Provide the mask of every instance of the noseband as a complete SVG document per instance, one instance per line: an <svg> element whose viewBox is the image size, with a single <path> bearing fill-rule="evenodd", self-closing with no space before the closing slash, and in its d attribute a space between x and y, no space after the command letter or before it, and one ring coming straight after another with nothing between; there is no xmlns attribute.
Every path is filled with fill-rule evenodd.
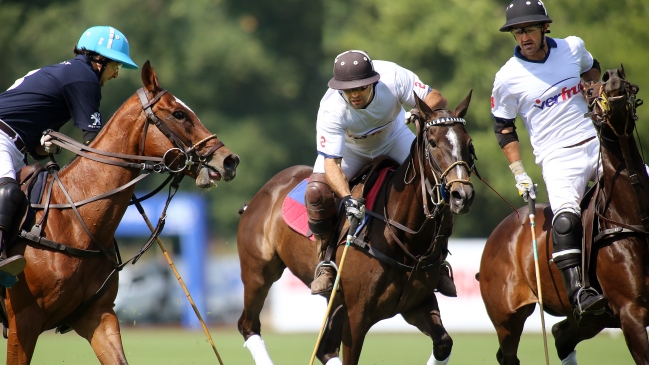
<svg viewBox="0 0 649 365"><path fill-rule="evenodd" d="M442 169L440 165L430 151L427 139L418 137L425 134L429 128L435 126L445 126L450 127L459 123L466 125L466 121L462 118L452 117L444 117L433 120L426 123L421 131L420 121L421 117L418 113L413 112L414 119L417 129L416 152L412 156L410 163L414 164L414 156L417 156L419 164L419 173L421 177L421 185L424 213L428 218L433 218L439 210L441 206L447 204L446 195L452 184L457 183L473 186L470 180L470 174L473 168L465 161L461 160L454 162L446 169ZM456 166L463 166L467 171L467 179L456 179L447 181L446 177ZM435 181L432 187L425 173L424 160L426 162L430 170ZM428 195L435 208L435 212L431 213L428 207ZM410 181L404 181L407 185L413 182L416 172ZM445 109L436 109L433 111L443 110Z"/></svg>
<svg viewBox="0 0 649 365"><path fill-rule="evenodd" d="M137 93L147 118L144 128L142 139L140 155L144 155L144 149L148 128L150 122L154 123L157 127L172 143L176 147L167 151L164 155L163 160L166 168L170 171L175 173L180 172L196 164L193 160L195 156L198 160L199 168L205 165L207 158L224 145L220 140L214 146L210 147L206 153L200 155L197 151L197 148L209 140L217 138L215 134L207 137L191 146L192 141L185 140L176 134L153 112L152 108L168 90L162 90L149 101L144 88L139 88ZM168 162L167 156L171 151L176 151L185 156L185 162L183 166L172 170L171 165L178 157ZM192 146L186 149L185 147Z"/></svg>

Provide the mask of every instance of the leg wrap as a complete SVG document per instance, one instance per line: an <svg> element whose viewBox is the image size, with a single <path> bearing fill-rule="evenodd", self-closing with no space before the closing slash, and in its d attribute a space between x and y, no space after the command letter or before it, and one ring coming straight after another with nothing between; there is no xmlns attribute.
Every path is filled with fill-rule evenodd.
<svg viewBox="0 0 649 365"><path fill-rule="evenodd" d="M23 199L24 199L24 195L20 189L19 185L15 179L5 177L0 179L0 229L6 231L10 229L15 216L19 209Z"/></svg>
<svg viewBox="0 0 649 365"><path fill-rule="evenodd" d="M556 216L553 223L553 260L558 269L565 269L581 265L582 254L581 247L583 231L581 220L577 215L571 212L562 211Z"/></svg>
<svg viewBox="0 0 649 365"><path fill-rule="evenodd" d="M336 212L334 194L326 180L325 175L320 173L314 173L311 176L305 192L305 198L309 228L316 235L324 235L330 233L335 224L335 220Z"/></svg>

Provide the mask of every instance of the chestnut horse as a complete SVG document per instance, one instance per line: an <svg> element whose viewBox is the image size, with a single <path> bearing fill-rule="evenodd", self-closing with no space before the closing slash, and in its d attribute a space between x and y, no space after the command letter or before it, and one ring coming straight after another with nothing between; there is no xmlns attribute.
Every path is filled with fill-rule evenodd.
<svg viewBox="0 0 649 365"><path fill-rule="evenodd" d="M565 363L576 364L575 346L581 341L592 338L604 328L621 328L632 356L637 364L649 364L649 345L646 328L649 323L649 248L647 244L649 197L649 181L644 162L633 137L636 119L635 109L643 102L635 97L639 87L626 81L623 69L605 71L601 93L589 107L591 118L598 132L602 170L599 180L582 201L582 219L585 228L584 241L585 263L590 274L586 277L592 286L602 291L609 301L609 308L605 315L575 318L558 269L550 261L552 252L551 229L552 213L548 205L537 206L535 212L543 306L549 314L568 317L552 326L552 330L558 355ZM533 311L537 301L537 292L531 233L527 209L521 209L520 216L512 214L500 223L487 240L482 257L479 278L481 293L491 320L497 332L500 346L496 356L500 364L518 364L517 351L525 320Z"/></svg>
<svg viewBox="0 0 649 365"><path fill-rule="evenodd" d="M418 98L417 134L409 157L387 178L374 207L365 241L355 243L347 253L340 281L341 294L337 296L323 339L316 355L324 363L337 358L342 340L344 365L358 365L365 336L373 324L400 313L405 320L433 339L433 355L442 361L450 356L452 340L442 325L437 301L434 293L455 214L468 213L474 196L470 175L473 165L473 146L465 127L465 116L470 100L470 93L454 111L431 108ZM275 175L253 198L243 212L238 229L238 247L244 287L244 308L238 323L238 328L258 365L271 363L265 349L252 348L248 340L260 342L260 313L271 285L280 278L286 267L306 285L310 285L318 261L315 244L290 228L283 220L281 206L287 194L313 172L310 166L293 166ZM343 250L337 250L335 258L339 265ZM354 196L359 197L359 189L353 189ZM388 258L377 259L382 254Z"/></svg>
<svg viewBox="0 0 649 365"><path fill-rule="evenodd" d="M41 201L44 205L49 194L47 218L42 221L42 238L67 246L65 252L47 247L22 238L10 247L9 255L23 254L27 264L16 285L7 290L5 303L8 319L7 364L30 364L38 337L42 332L56 327L67 326L89 341L101 364L128 364L122 346L118 319L113 309L118 287L119 255L114 244L114 234L134 193L134 184L128 184L137 179L141 172L170 172L163 158L168 151L192 159L196 164L186 163L182 173L196 179L198 188L209 188L213 179L229 181L234 178L239 159L205 128L193 111L181 101L161 88L154 70L147 61L142 69L142 79L144 87L126 101L104 127L90 146L56 175L48 177L48 184L54 177L57 181ZM99 252L93 257L83 257L73 254L81 250ZM44 213L41 209L36 215L36 222L40 222ZM76 207L61 208L60 206L73 203Z"/></svg>

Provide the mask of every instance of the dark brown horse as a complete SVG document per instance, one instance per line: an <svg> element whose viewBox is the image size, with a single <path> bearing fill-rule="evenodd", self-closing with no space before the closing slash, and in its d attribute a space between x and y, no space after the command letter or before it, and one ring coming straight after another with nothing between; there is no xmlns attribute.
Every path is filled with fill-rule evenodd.
<svg viewBox="0 0 649 365"><path fill-rule="evenodd" d="M324 363L336 357L342 340L344 365L353 365L358 363L366 334L375 323L400 313L410 323L432 338L435 358L442 360L450 356L452 341L442 325L437 302L434 293L448 238L451 234L455 214L466 214L474 197L470 176L473 163L473 146L464 126L464 119L470 100L470 93L455 110L437 109L433 110L417 97L417 106L421 116L417 123L417 135L409 157L387 180L373 209L381 218L371 220L365 241L348 251L340 282L342 291L337 297L333 312L316 356ZM260 313L271 285L280 278L286 266L307 285L311 283L317 263L315 243L289 228L283 219L281 207L285 197L299 183L311 175L312 169L306 166L295 166L280 172L262 187L242 214L238 232L238 247L244 287L244 309L237 325L258 365L271 363L266 352L250 342L260 343ZM388 257L379 261L373 250ZM339 265L342 252L340 248L336 260ZM354 196L361 194L355 188Z"/></svg>
<svg viewBox="0 0 649 365"><path fill-rule="evenodd" d="M575 356L574 349L579 342L593 337L607 326L621 328L632 356L637 364L649 364L649 345L646 329L649 322L649 258L647 213L649 208L649 183L644 162L633 137L636 119L635 108L643 103L635 97L639 88L626 80L623 69L607 71L604 75L601 95L590 105L591 117L598 132L601 149L602 176L582 201L582 219L585 229L585 248L590 284L601 290L609 300L608 313L598 316L575 318L558 270L550 261L552 251L551 232L552 213L549 206L537 206L535 213L543 303L546 313L568 317L553 326L552 330L558 355L561 360ZM525 320L533 311L537 301L537 291L531 233L527 209L520 209L520 216L512 214L500 223L487 240L481 262L479 279L482 296L489 316L496 329L500 345L497 355L500 364L518 364L517 349Z"/></svg>
<svg viewBox="0 0 649 365"><path fill-rule="evenodd" d="M17 284L7 291L5 303L8 316L7 364L28 364L31 360L38 337L44 331L60 326L68 326L89 341L101 364L127 364L121 341L119 323L113 307L118 288L118 275L113 273L119 260L114 247L114 233L129 204L134 191L134 185L126 185L139 176L143 170L167 171L162 158L169 150L173 154L181 150L194 161L194 165L185 164L184 173L196 179L197 187L208 188L212 180L230 180L234 178L239 159L204 127L192 110L171 94L161 89L154 71L147 60L141 71L144 88L127 100L104 127L83 157L78 157L57 174L61 184L55 183L51 191L50 208L42 226L42 235L45 239L65 245L72 250L55 250L21 238L10 249L10 255L22 254L26 259L27 265ZM56 208L56 205L81 202L103 195L103 198L85 203L75 208ZM93 257L79 257L73 249L100 251ZM42 221L42 210L36 214L36 222Z"/></svg>

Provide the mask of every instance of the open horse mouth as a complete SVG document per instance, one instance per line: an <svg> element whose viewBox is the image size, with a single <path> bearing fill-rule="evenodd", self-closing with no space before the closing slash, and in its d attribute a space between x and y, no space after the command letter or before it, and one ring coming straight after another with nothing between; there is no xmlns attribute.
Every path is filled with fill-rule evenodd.
<svg viewBox="0 0 649 365"><path fill-rule="evenodd" d="M236 168L239 163L239 158L235 155L230 155L223 160L223 166L217 166L214 160L212 160L202 166L198 172L196 180L196 186L203 189L216 186L216 182L223 180L227 182L233 180L236 175Z"/></svg>

